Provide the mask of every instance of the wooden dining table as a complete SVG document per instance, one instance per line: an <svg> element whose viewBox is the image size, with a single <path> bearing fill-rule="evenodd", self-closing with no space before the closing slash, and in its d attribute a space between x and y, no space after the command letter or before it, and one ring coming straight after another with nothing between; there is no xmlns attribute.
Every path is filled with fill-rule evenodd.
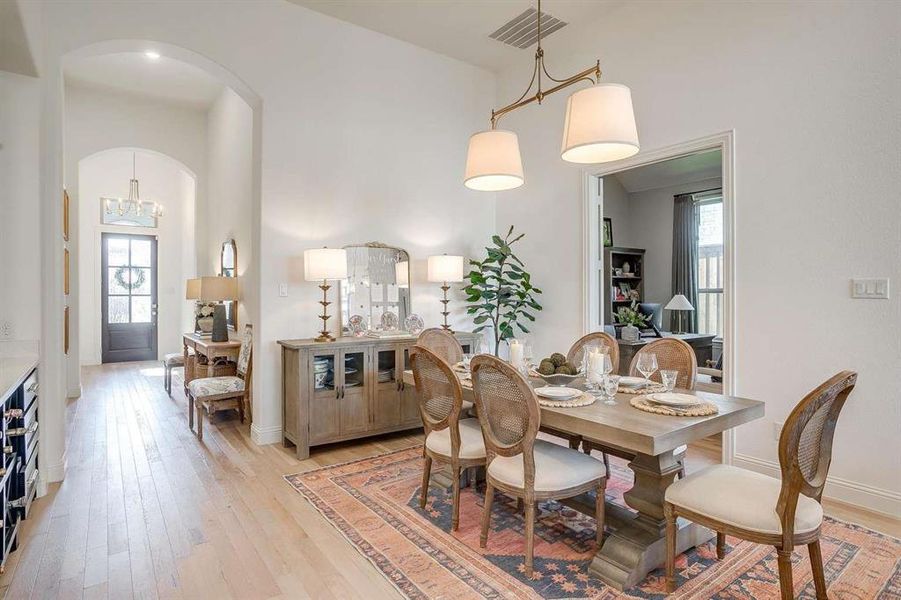
<svg viewBox="0 0 901 600"><path fill-rule="evenodd" d="M626 459L634 475L633 487L624 493L624 501L632 510L608 502L606 510L609 532L590 566L590 571L609 585L622 591L642 581L651 570L663 565L665 558L665 524L663 510L665 490L674 480L680 468L673 455L676 448L760 418L764 416L764 402L700 391L676 390L716 404L719 413L702 417L670 416L645 412L630 406L635 394L617 393L615 405L608 405L599 400L587 406L570 408L541 406L541 424L557 430L579 435L601 444L609 454ZM677 552L683 552L714 537L715 531L681 519L677 525ZM594 500L578 496L562 503L590 515L594 516ZM472 388L464 382L464 400L474 401ZM412 371L404 371L404 384L415 386ZM533 388L545 385L544 380L532 379ZM584 381L576 380L570 387L584 388Z"/></svg>

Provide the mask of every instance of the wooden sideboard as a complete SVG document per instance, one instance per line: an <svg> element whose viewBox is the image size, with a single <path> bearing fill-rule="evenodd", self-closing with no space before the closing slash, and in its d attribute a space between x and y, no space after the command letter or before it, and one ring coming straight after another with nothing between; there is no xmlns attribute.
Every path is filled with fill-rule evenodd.
<svg viewBox="0 0 901 600"><path fill-rule="evenodd" d="M298 459L308 458L309 447L385 433L422 427L415 390L403 383L403 371L409 367L409 350L417 343L414 335L398 338L383 339L363 337L342 337L332 342L318 343L311 339L279 340L282 354L283 442L296 445ZM457 332L456 336L466 352L479 334Z"/></svg>

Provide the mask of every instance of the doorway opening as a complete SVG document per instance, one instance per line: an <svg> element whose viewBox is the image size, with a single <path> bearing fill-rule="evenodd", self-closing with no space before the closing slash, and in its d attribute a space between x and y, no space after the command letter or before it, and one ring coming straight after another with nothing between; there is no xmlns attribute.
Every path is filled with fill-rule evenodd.
<svg viewBox="0 0 901 600"><path fill-rule="evenodd" d="M129 234L102 233L101 259L102 363L156 360L158 341L157 316L157 236Z"/></svg>
<svg viewBox="0 0 901 600"><path fill-rule="evenodd" d="M678 336L694 348L700 372L695 387L729 395L733 391L732 373L736 359L734 333L734 252L732 246L734 223L733 133L725 133L649 152L585 173L586 198L583 215L583 327L585 331L607 331L620 339L631 309L646 319L647 325L640 326L640 339L623 343L639 345L656 336ZM727 432L718 446L723 462L732 463L734 433ZM629 366L621 346L621 365Z"/></svg>

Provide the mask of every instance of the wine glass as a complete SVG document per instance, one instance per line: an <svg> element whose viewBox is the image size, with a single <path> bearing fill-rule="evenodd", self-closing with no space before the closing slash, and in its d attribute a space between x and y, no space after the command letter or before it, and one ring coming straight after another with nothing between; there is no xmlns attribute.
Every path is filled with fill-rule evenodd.
<svg viewBox="0 0 901 600"><path fill-rule="evenodd" d="M639 356L638 361L636 366L638 371L645 377L645 386L650 386L650 376L657 371L658 367L657 357L655 353L641 353Z"/></svg>
<svg viewBox="0 0 901 600"><path fill-rule="evenodd" d="M610 375L613 370L613 365L610 356L609 352L604 352L603 354L602 371L604 376Z"/></svg>
<svg viewBox="0 0 901 600"><path fill-rule="evenodd" d="M603 386L606 399L605 398L604 404L609 405L616 405L615 396L618 390L620 376L616 375L605 375Z"/></svg>
<svg viewBox="0 0 901 600"><path fill-rule="evenodd" d="M665 387L667 392L672 392L676 386L678 375L678 371L676 370L660 369L661 378L662 382Z"/></svg>

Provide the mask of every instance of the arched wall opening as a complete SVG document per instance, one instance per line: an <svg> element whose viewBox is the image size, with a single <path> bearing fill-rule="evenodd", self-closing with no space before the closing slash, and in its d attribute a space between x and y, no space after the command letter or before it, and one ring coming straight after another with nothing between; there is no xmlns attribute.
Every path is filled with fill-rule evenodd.
<svg viewBox="0 0 901 600"><path fill-rule="evenodd" d="M40 438L42 456L47 467L38 492L46 493L46 483L63 480L65 469L65 396L76 397L80 390L80 361L77 343L71 344L67 354L64 350L64 309L78 310L77 283L66 296L63 288L64 250L70 251L74 269L69 275L73 283L78 280L78 245L76 239L65 240L59 235L63 222L62 203L49 201L51 197L59 198L60 188L68 188L78 194L78 163L91 153L69 154L65 137L65 66L78 58L121 52L145 52L149 47L164 55L191 65L219 79L228 91L245 103L251 116L247 153L249 162L248 189L248 241L239 254L246 263L241 283L241 305L245 323L259 324L260 197L262 100L240 78L207 57L183 47L154 41L133 39L100 41L55 56L48 52L43 88L46 95L42 111L46 120L41 170L43 205L41 215L41 269L44 274L41 307L41 356L42 388L45 392L41 397L42 427L47 433ZM192 173L197 199L204 194L203 166L184 163L185 170ZM156 149L145 144L118 141L97 149L109 149L113 146L138 146L150 151ZM70 333L77 335L79 318L70 314ZM77 204L69 215L72 230L79 213ZM184 281L174 292L184 298ZM166 152L170 157L178 152Z"/></svg>

